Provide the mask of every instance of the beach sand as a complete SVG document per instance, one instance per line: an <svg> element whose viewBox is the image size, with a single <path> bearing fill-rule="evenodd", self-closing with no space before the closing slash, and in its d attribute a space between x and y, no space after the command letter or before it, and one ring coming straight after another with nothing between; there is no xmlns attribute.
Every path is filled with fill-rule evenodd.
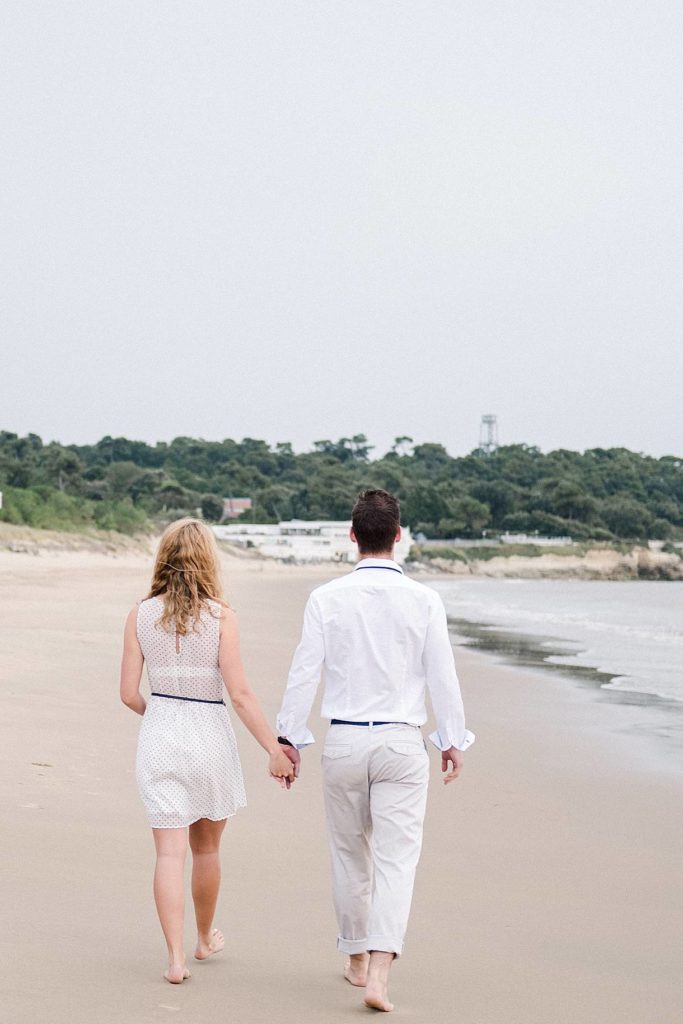
<svg viewBox="0 0 683 1024"><path fill-rule="evenodd" d="M317 748L305 751L302 778L288 794L265 777L266 757L236 720L250 806L227 824L223 848L224 879L216 923L228 936L225 953L192 966L192 980L173 988L162 979L166 953L151 894L153 846L135 784L134 759L139 719L117 701L120 642L125 614L146 589L150 561L131 551L115 557L75 552L38 555L0 553L0 627L2 631L0 770L2 949L0 953L0 1018L8 1024L147 1024L153 1022L345 1022L367 1018L360 991L343 982L330 897ZM641 734L637 709L597 703L570 681L508 667L460 648L456 654L470 726L478 734L460 780L448 788L440 785L436 751L424 844L405 956L394 968L392 990L398 1020L476 1024L678 1024L683 1018L681 862L683 776L675 763L660 755L656 737ZM225 558L227 592L241 619L245 663L269 717L277 710L308 592L334 570L285 567ZM187 906L187 950L193 949L191 907ZM317 738L323 738L326 723L312 719Z"/></svg>

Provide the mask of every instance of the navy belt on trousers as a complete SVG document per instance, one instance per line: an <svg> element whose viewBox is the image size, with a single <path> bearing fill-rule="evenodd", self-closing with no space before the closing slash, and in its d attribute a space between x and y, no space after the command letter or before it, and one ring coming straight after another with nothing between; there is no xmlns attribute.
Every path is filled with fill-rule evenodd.
<svg viewBox="0 0 683 1024"><path fill-rule="evenodd" d="M406 725L409 723L393 721L371 721L373 722L365 721L349 721L336 719L332 719L330 723L332 725L348 725L369 727L371 725L384 725L395 724Z"/></svg>
<svg viewBox="0 0 683 1024"><path fill-rule="evenodd" d="M159 697L189 702L194 702L212 704L225 705L225 700L211 700L174 695L155 692L151 692L151 696Z"/></svg>

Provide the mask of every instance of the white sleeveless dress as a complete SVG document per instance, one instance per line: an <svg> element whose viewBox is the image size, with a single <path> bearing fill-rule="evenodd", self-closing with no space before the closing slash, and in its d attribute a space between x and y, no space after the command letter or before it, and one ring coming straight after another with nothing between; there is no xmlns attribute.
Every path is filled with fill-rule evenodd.
<svg viewBox="0 0 683 1024"><path fill-rule="evenodd" d="M178 650L175 631L168 632L157 625L163 611L163 600L151 597L140 604L137 619L137 635L145 660L151 693L142 721L137 748L136 775L141 796L152 828L181 828L203 818L220 820L233 816L246 802L242 772L235 737L227 709L223 701L223 682L219 667L219 604L210 600L202 613L198 629L178 638Z"/></svg>

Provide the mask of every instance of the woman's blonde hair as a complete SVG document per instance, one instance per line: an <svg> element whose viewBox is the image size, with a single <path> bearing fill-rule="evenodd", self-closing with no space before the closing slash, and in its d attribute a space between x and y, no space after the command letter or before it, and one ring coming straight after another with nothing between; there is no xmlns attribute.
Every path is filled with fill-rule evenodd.
<svg viewBox="0 0 683 1024"><path fill-rule="evenodd" d="M192 518L184 518L171 523L162 535L156 555L149 598L163 595L164 610L157 624L169 632L173 627L179 635L186 635L191 629L198 630L202 610L206 608L209 599L226 606L221 590L219 555L213 532L202 521Z"/></svg>

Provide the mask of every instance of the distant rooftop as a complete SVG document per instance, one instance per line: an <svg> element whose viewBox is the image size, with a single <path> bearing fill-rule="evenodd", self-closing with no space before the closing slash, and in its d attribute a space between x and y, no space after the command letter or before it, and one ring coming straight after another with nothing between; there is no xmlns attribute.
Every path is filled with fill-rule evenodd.
<svg viewBox="0 0 683 1024"><path fill-rule="evenodd" d="M243 512L252 509L252 501L251 497L229 497L223 499L223 519L231 519L238 518Z"/></svg>

